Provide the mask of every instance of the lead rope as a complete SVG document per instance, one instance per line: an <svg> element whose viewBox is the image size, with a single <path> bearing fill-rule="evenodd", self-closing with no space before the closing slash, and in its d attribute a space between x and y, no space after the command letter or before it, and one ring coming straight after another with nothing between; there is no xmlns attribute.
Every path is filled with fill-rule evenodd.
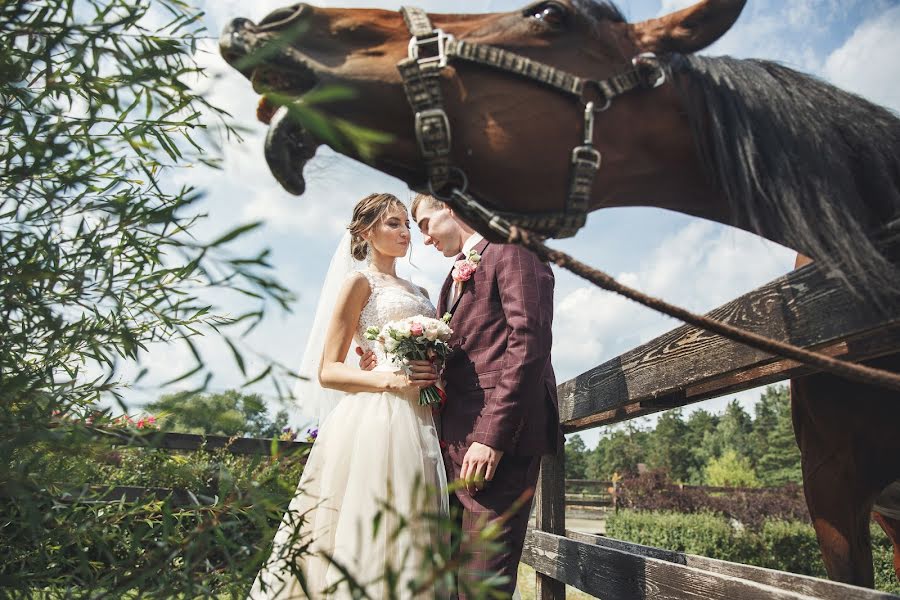
<svg viewBox="0 0 900 600"><path fill-rule="evenodd" d="M527 231L514 226L509 226L508 242L518 244L530 250L542 259L563 268L603 289L616 293L647 307L697 327L765 352L795 360L806 365L817 367L832 374L869 385L875 385L900 392L900 374L838 359L785 342L778 341L687 310L641 292L617 281L607 273L591 267L563 252L551 249L539 238Z"/></svg>

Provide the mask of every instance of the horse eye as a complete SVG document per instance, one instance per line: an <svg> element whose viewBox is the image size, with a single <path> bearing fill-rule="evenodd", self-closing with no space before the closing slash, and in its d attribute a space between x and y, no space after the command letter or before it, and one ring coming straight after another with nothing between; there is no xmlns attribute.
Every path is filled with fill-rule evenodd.
<svg viewBox="0 0 900 600"><path fill-rule="evenodd" d="M556 27L564 25L566 18L566 11L561 5L551 2L536 5L528 11L528 16L541 21L549 25Z"/></svg>

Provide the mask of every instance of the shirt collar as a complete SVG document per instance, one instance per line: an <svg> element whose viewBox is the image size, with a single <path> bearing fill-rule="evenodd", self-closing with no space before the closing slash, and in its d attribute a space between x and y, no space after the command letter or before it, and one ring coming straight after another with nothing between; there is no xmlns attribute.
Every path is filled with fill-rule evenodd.
<svg viewBox="0 0 900 600"><path fill-rule="evenodd" d="M485 238L478 232L474 232L463 244L461 252L467 257L472 249Z"/></svg>

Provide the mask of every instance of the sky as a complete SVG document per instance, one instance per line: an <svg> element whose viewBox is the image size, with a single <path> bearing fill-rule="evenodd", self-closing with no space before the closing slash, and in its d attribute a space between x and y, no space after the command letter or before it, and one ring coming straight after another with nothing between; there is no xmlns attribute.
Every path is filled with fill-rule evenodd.
<svg viewBox="0 0 900 600"><path fill-rule="evenodd" d="M264 220L264 226L239 241L238 250L248 254L269 246L278 277L299 296L290 313L271 307L269 317L243 341L261 354L287 365L299 364L325 271L355 203L370 192L390 192L407 201L412 196L404 183L322 147L306 170L308 189L300 199L284 192L269 173L261 150L266 127L254 120L258 98L247 81L223 62L212 39L201 42L196 58L210 77L196 85L250 129L243 142L230 141L225 144L222 171L201 167L173 174L174 183L187 183L207 190L202 210L209 216L194 233L209 240L228 228L253 220ZM745 232L676 213L650 208L615 208L591 213L586 227L572 240L553 241L552 245L616 276L622 282L695 311L708 311L791 270L795 253ZM900 53L900 0L749 0L740 18L731 30L703 54L777 60L900 112L900 84L895 59ZM556 276L553 363L559 381L564 381L680 325L674 320L592 286L554 267ZM150 379L124 393L127 403L136 407L176 388L159 388L157 384L185 371L193 363L185 348L153 345L141 358L141 365L151 368ZM411 261L398 265L398 271L428 289L434 299L451 264L414 233ZM205 26L216 36L230 19L240 16L258 20L269 11L289 4L288 0L204 0ZM239 386L243 380L227 347L210 336L197 344L214 374L210 389L221 390ZM452 1L429 0L416 4L431 12L494 12L518 9L526 2L503 0ZM683 0L622 0L618 5L630 22L654 17L692 4ZM750 411L760 389L692 405L717 412L735 396ZM244 298L223 294L213 300L218 311L235 315L250 306ZM318 0L318 6L373 6L397 10L399 1L365 2ZM601 432L595 429L581 434L590 448L594 446ZM264 359L248 357L248 372L260 372ZM302 407L290 406L294 423L304 422ZM268 398L274 397L271 387L248 388Z"/></svg>

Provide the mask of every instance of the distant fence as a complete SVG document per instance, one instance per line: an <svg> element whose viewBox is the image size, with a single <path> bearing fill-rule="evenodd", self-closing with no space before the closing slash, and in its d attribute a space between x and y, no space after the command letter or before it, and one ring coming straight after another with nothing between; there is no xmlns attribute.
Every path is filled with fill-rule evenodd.
<svg viewBox="0 0 900 600"><path fill-rule="evenodd" d="M115 445L150 448L171 451L206 451L223 450L233 454L264 456L293 453L310 448L312 443L264 438L248 438L155 431L136 431L127 429L88 427L87 432L99 439ZM169 500L173 507L213 505L217 500L216 495L201 494L189 489L133 486L109 486L88 484L77 488L63 488L56 498L64 502L98 503L123 501L128 502L143 501L148 499ZM0 496L4 495L4 490L0 487Z"/></svg>

